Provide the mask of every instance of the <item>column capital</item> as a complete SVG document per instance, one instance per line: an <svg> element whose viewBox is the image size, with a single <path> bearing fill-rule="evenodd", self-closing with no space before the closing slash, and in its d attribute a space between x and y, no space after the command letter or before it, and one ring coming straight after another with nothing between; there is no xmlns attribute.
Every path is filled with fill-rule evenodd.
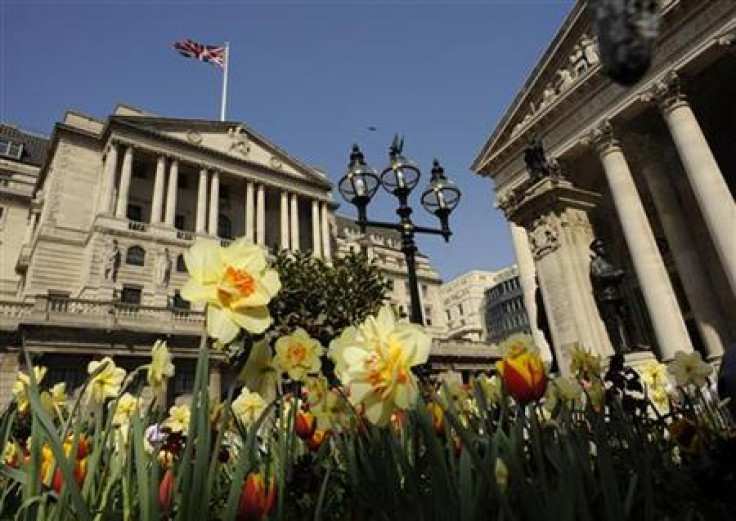
<svg viewBox="0 0 736 521"><path fill-rule="evenodd" d="M641 101L648 103L653 101L657 103L661 111L666 113L687 103L687 97L683 91L681 77L676 71L671 71L655 82L653 86L640 97Z"/></svg>
<svg viewBox="0 0 736 521"><path fill-rule="evenodd" d="M600 155L604 155L620 148L620 144L615 136L613 126L609 120L605 120L597 126L593 128L585 135L580 139L580 143L586 146L595 147Z"/></svg>

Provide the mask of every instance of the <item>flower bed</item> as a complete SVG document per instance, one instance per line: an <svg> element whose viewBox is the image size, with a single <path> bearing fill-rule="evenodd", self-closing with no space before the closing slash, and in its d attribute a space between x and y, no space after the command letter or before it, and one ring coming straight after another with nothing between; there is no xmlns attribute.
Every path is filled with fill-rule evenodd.
<svg viewBox="0 0 736 521"><path fill-rule="evenodd" d="M175 370L165 342L153 345L151 361L128 374L109 357L89 364L89 378L74 400L59 383L45 381L45 369L28 364L13 388L14 401L3 414L0 429L4 451L0 474L0 516L22 519L309 519L362 520L395 519L694 519L728 519L736 515L733 493L736 449L732 420L707 383L712 369L695 354L680 353L668 368L653 362L636 373L615 357L605 372L600 359L581 349L575 350L568 376L551 376L528 337L516 336L506 342L494 376L480 376L467 385L441 385L415 375L429 357L430 339L422 328L397 318L389 307L352 317L353 324L341 329L322 316L321 322L297 325L292 318L273 323L273 306L282 285L278 271L269 267L261 249L240 239L226 248L200 241L184 256L192 279L181 293L189 300L207 304L207 335L202 339L191 402L164 408L164 389ZM247 361L223 401L207 393L210 348L243 354Z"/></svg>

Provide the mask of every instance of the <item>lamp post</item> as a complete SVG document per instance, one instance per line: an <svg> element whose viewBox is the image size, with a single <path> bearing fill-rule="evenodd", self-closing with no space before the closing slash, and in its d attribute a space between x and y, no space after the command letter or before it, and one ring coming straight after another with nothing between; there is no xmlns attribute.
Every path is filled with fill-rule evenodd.
<svg viewBox="0 0 736 521"><path fill-rule="evenodd" d="M411 219L413 211L409 204L409 196L418 183L422 173L415 162L402 155L403 140L395 136L389 151L389 164L380 174L366 163L363 154L357 144L353 145L347 172L339 182L338 188L345 200L356 206L358 213L357 223L364 235L368 226L399 231L402 239L402 251L405 256L408 273L411 308L410 319L412 323L423 324L423 320L416 269L416 252L415 233L440 235L448 242L452 233L449 226L449 215L458 205L462 192L448 179L438 161L434 160L429 187L421 194L421 202L425 209L436 216L440 221L440 229L416 226ZM367 220L367 207L380 186L396 197L399 205L396 211L400 221L393 223Z"/></svg>

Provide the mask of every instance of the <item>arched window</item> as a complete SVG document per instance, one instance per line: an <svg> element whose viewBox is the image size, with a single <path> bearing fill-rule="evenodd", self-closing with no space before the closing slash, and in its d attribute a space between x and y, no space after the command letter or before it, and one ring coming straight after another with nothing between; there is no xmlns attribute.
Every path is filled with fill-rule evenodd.
<svg viewBox="0 0 736 521"><path fill-rule="evenodd" d="M220 238L231 239L232 237L232 225L230 220L225 214L220 214L218 217L218 235Z"/></svg>
<svg viewBox="0 0 736 521"><path fill-rule="evenodd" d="M186 272L187 270L183 254L179 254L177 258L176 263L176 271L179 272Z"/></svg>
<svg viewBox="0 0 736 521"><path fill-rule="evenodd" d="M138 246L132 246L127 249L126 256L126 264L140 266L144 266L145 262L145 251L142 247Z"/></svg>

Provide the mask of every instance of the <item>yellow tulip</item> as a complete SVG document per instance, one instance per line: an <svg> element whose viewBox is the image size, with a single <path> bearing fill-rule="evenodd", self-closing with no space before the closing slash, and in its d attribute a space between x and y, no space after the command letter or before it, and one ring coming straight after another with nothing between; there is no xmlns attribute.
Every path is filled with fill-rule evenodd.
<svg viewBox="0 0 736 521"><path fill-rule="evenodd" d="M508 352L506 356L496 364L497 370L509 393L522 405L538 400L544 396L547 384L547 376L543 362L537 352L526 347L520 347Z"/></svg>

